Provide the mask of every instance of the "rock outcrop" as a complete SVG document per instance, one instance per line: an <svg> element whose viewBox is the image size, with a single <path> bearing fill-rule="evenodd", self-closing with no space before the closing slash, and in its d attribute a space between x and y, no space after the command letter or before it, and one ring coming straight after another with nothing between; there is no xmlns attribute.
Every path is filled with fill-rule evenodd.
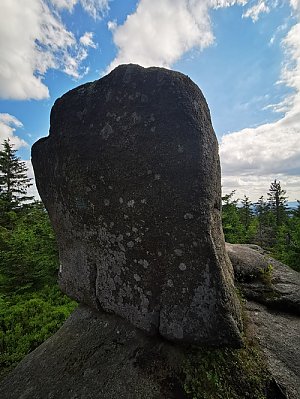
<svg viewBox="0 0 300 399"><path fill-rule="evenodd" d="M186 399L190 398L185 392L180 379L183 356L180 348L158 338L147 336L127 322L119 317L95 311L82 305L71 316L59 331L25 358L0 384L0 399L43 399L47 398L58 399L118 399Z"/></svg>
<svg viewBox="0 0 300 399"><path fill-rule="evenodd" d="M169 340L193 343L237 346L240 342L240 312L234 289L232 268L226 253L220 218L221 199L218 145L211 123L208 106L199 88L187 77L179 73L159 68L143 68L136 65L122 65L100 80L80 86L57 100L51 112L51 124L49 137L39 140L32 148L32 159L39 193L49 213L58 241L61 262L60 285L67 294L81 303L118 315L151 334L158 333Z"/></svg>
<svg viewBox="0 0 300 399"><path fill-rule="evenodd" d="M292 269L271 257L259 247L245 244L230 244L226 243L226 248L233 266L236 281L240 283L243 294L246 298L266 305L270 308L280 310L286 313L291 313L300 316L300 273Z"/></svg>
<svg viewBox="0 0 300 399"><path fill-rule="evenodd" d="M295 315L272 309L253 301L247 301L246 308L248 318L252 323L253 329L253 333L258 341L265 355L269 371L281 389L283 395L275 394L274 399L280 398L295 399L299 399L300 395L300 354L299 350L300 342L300 338L299 334L300 328L300 318Z"/></svg>
<svg viewBox="0 0 300 399"><path fill-rule="evenodd" d="M253 332L266 356L269 370L286 395L280 396L276 393L275 398L280 397L292 399L298 399L300 395L300 354L299 350L300 344L300 274L296 271L269 256L264 250L258 246L226 243L226 247L233 266L237 284L246 300L245 305L249 321L253 324Z"/></svg>

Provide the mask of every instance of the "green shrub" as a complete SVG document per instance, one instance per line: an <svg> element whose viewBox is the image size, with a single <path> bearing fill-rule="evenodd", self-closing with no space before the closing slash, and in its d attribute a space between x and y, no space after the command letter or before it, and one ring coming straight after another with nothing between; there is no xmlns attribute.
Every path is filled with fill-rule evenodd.
<svg viewBox="0 0 300 399"><path fill-rule="evenodd" d="M76 303L62 294L57 286L46 286L41 291L23 294L7 296L0 296L0 374L10 370L25 356L57 331L76 306Z"/></svg>

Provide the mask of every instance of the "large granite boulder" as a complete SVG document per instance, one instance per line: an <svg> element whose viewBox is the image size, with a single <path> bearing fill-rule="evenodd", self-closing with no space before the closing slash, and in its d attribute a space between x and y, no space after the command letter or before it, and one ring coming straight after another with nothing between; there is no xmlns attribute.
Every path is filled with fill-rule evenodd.
<svg viewBox="0 0 300 399"><path fill-rule="evenodd" d="M223 344L238 345L240 341L240 311L234 288L232 267L226 253L220 218L221 200L218 145L211 123L209 110L201 91L189 78L177 72L159 68L143 68L136 65L122 65L100 80L85 84L67 93L56 101L51 113L51 124L49 137L39 140L32 148L32 158L38 189L48 211L57 236L61 262L60 285L67 294L81 303L119 315L138 327L152 334L159 333L169 340L217 345Z"/></svg>

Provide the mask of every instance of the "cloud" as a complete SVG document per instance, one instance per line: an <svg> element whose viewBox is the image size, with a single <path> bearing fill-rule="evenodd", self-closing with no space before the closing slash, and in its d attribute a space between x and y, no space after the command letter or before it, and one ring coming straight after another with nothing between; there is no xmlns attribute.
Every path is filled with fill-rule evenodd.
<svg viewBox="0 0 300 399"><path fill-rule="evenodd" d="M80 0L80 3L84 10L89 14L95 19L100 19L103 15L107 13L109 9L109 0Z"/></svg>
<svg viewBox="0 0 300 399"><path fill-rule="evenodd" d="M270 9L266 2L262 0L260 0L258 3L251 7L247 9L243 15L244 18L250 18L255 22L257 21L261 13L269 13L270 11Z"/></svg>
<svg viewBox="0 0 300 399"><path fill-rule="evenodd" d="M58 8L61 9L66 9L71 12L73 9L75 5L78 1L79 0L51 0L52 4Z"/></svg>
<svg viewBox="0 0 300 399"><path fill-rule="evenodd" d="M59 9L66 9L71 12L76 4L80 4L83 9L95 19L99 19L105 14L106 14L109 9L109 1L111 0L51 0L52 4Z"/></svg>
<svg viewBox="0 0 300 399"><path fill-rule="evenodd" d="M298 20L290 29L282 41L283 49L285 53L285 61L282 68L280 83L292 88L293 92L278 104L269 104L276 111L284 112L284 116L274 123L264 124L252 129L244 129L238 132L234 132L223 136L220 146L220 154L221 158L224 189L228 191L230 183L234 181L238 184L237 189L243 192L243 187L251 193L256 193L262 184L266 184L266 180L272 181L276 178L284 183L291 199L300 198L300 40L300 2L292 1L291 5L296 12Z"/></svg>
<svg viewBox="0 0 300 399"><path fill-rule="evenodd" d="M0 144L2 144L4 140L9 139L14 144L16 149L18 149L21 147L28 146L28 144L22 139L15 135L14 134L17 128L22 128L23 124L15 117L9 114L5 113L0 113Z"/></svg>
<svg viewBox="0 0 300 399"><path fill-rule="evenodd" d="M194 48L201 50L211 45L214 41L214 36L212 31L209 10L213 8L227 7L237 4L245 5L247 1L241 0L230 1L228 0L205 0L201 1L189 0L140 0L135 12L128 16L124 24L119 26L114 22L110 22L108 26L113 33L113 40L118 49L117 57L113 60L108 69L109 71L121 63L137 63L146 67L155 65L160 66L169 67L174 63L185 53Z"/></svg>
<svg viewBox="0 0 300 399"><path fill-rule="evenodd" d="M97 44L94 43L93 38L93 33L91 32L85 32L85 34L79 39L80 43L86 47L88 47L97 48Z"/></svg>
<svg viewBox="0 0 300 399"><path fill-rule="evenodd" d="M63 23L57 10L64 8L71 11L78 1L72 0L35 0L27 1L26 5L21 5L19 0L1 0L0 11L0 97L8 99L41 99L49 97L48 87L43 83L43 77L49 68L58 69L77 79L86 73L86 68L82 67L82 62L88 57L87 47L95 47L90 32L83 36L82 41L78 41L72 32L67 30ZM80 0L81 7L96 19L108 9L108 0Z"/></svg>

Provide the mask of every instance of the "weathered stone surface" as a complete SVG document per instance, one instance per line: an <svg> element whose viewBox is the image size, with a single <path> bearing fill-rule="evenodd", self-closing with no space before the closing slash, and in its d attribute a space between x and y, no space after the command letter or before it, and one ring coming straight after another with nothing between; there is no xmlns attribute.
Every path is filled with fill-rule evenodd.
<svg viewBox="0 0 300 399"><path fill-rule="evenodd" d="M100 80L76 88L57 100L51 112L51 124L49 137L41 139L32 148L32 159L39 191L47 208L57 236L61 260L60 285L68 295L86 304L122 316L136 326L150 333L159 333L168 339L177 341L235 345L239 343L240 316L238 302L235 295L231 265L226 253L220 218L221 198L218 147L206 102L199 88L187 77L179 73L159 68L142 68L136 65L122 65Z"/></svg>
<svg viewBox="0 0 300 399"><path fill-rule="evenodd" d="M300 337L299 333L300 329L300 319L298 316L287 314L269 309L262 305L252 302L247 302L246 307L249 318L253 324L253 330L255 335L258 339L260 345L266 356L269 370L276 380L284 389L289 399L299 399L300 395ZM284 396L276 394L275 398L285 397Z"/></svg>
<svg viewBox="0 0 300 399"><path fill-rule="evenodd" d="M269 265L267 257L262 254L260 247L246 244L234 244L226 243L226 250L233 266L235 279L238 281L252 281L257 279L261 277L262 272L266 271Z"/></svg>
<svg viewBox="0 0 300 399"><path fill-rule="evenodd" d="M180 378L180 373L184 356L180 348L158 338L147 336L119 317L94 311L87 307L82 306L75 311L59 331L25 358L0 384L0 395L1 399L98 399L188 399L189 397L184 391Z"/></svg>
<svg viewBox="0 0 300 399"><path fill-rule="evenodd" d="M233 266L236 280L241 283L241 288L243 293L246 298L259 302L276 309L300 315L300 273L294 270L271 257L267 253L263 254L263 250L259 247L236 244L226 244L226 249Z"/></svg>

